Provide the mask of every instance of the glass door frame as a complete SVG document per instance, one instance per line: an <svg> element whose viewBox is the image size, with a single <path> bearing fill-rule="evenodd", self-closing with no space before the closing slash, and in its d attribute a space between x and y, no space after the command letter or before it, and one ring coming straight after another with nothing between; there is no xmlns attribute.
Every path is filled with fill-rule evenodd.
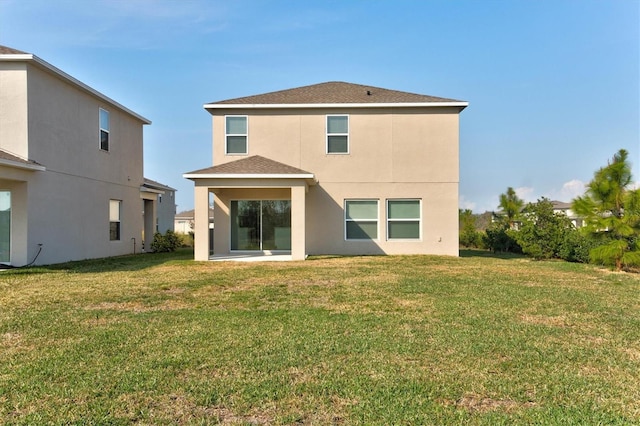
<svg viewBox="0 0 640 426"><path fill-rule="evenodd" d="M230 200L230 238L229 240L231 252L276 253L290 253L292 244L291 237L291 199L277 199L273 200L261 199L240 199L238 200ZM251 215L239 216L240 208L239 203L258 203L258 208L249 212L253 214L258 213L257 221L251 219ZM247 245L258 244L258 248L251 248L246 246L240 247L240 229L246 229L250 231L247 234ZM254 227L248 226L240 227L238 223L241 217L249 218L249 224L253 223ZM272 231L273 235L267 240L265 240L265 220L270 218L272 223L267 222L268 231ZM265 216L265 210L271 206L272 214ZM284 248L277 248L278 242L284 244ZM251 230L257 231L255 236L251 236ZM274 248L265 248L265 244L274 246ZM279 223L285 226L271 226ZM278 229L280 229L280 237L278 237ZM285 211L277 211L284 208Z"/></svg>

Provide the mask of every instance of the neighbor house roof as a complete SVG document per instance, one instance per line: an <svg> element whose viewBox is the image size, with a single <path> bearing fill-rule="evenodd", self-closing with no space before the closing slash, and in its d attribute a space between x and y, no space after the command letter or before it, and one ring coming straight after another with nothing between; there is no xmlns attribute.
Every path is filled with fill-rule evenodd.
<svg viewBox="0 0 640 426"><path fill-rule="evenodd" d="M0 44L0 54L27 54L27 53L22 51L5 46L1 46Z"/></svg>
<svg viewBox="0 0 640 426"><path fill-rule="evenodd" d="M164 191L177 191L173 188L153 180L146 178L144 178L144 182L142 186L146 188L154 189Z"/></svg>
<svg viewBox="0 0 640 426"><path fill-rule="evenodd" d="M463 101L381 88L373 86L334 81L256 95L213 102L205 105L205 109L242 108L304 107L333 106L360 106L364 107L401 106L452 106L464 108L469 104Z"/></svg>
<svg viewBox="0 0 640 426"><path fill-rule="evenodd" d="M256 155L219 165L186 173L183 177L188 178L214 177L216 178L236 178L240 177L247 178L265 178L263 177L298 178L313 179L313 174L309 172L260 156Z"/></svg>
<svg viewBox="0 0 640 426"><path fill-rule="evenodd" d="M44 171L46 168L40 164L34 161L21 158L17 156L2 150L0 150L0 167L1 165L24 169Z"/></svg>
<svg viewBox="0 0 640 426"><path fill-rule="evenodd" d="M63 71L43 60L35 55L5 46L0 46L0 62L28 62L47 72L55 75L65 81L77 87L81 90L92 95L113 106L123 111L139 120L145 124L151 124L151 121L129 109L117 102L71 76Z"/></svg>
<svg viewBox="0 0 640 426"><path fill-rule="evenodd" d="M193 220L195 216L195 210L190 210L177 213L174 217L174 220ZM209 209L209 219L213 219L214 217L214 209L210 208Z"/></svg>

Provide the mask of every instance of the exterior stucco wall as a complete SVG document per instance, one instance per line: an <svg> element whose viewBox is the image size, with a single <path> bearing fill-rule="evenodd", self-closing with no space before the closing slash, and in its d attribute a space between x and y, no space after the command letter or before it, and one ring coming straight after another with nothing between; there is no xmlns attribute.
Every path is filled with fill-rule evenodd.
<svg viewBox="0 0 640 426"><path fill-rule="evenodd" d="M137 241L139 252L142 226L141 202L138 187L117 185L56 173L42 172L29 185L29 234L28 243L31 250L39 244L43 244L43 249L37 263L57 263L66 261L128 254L133 252L133 237ZM117 241L109 241L109 203L110 199L122 201L121 210L121 239Z"/></svg>
<svg viewBox="0 0 640 426"><path fill-rule="evenodd" d="M369 109L317 109L300 111L286 110L275 112L269 111L214 111L213 124L214 154L213 165L221 164L252 155L260 155L314 173L319 182L459 182L459 123L458 108L388 108ZM247 155L225 155L225 134L224 121L225 113L232 115L248 115L248 143L249 151ZM349 154L326 154L326 118L326 114L349 114Z"/></svg>
<svg viewBox="0 0 640 426"><path fill-rule="evenodd" d="M143 123L137 118L66 81L29 63L0 63L0 147L43 165L47 171L26 171L0 165L0 186L12 192L12 224L11 265L21 266L33 260L41 243L42 251L34 264L45 264L133 253L133 237L137 242L139 251L143 224L140 188L143 182ZM109 241L109 199L122 200L121 223L121 240ZM110 112L110 145L108 153L99 149L99 111L101 107ZM6 67L23 69L6 71Z"/></svg>
<svg viewBox="0 0 640 426"><path fill-rule="evenodd" d="M260 155L313 173L319 183L309 188L306 198L306 254L427 254L458 255L459 121L459 109L452 107L432 108L309 109L305 110L244 110L213 111L214 165L221 164L253 155ZM422 234L419 240L386 240L386 200L400 198L421 199L421 226ZM371 241L345 241L344 200L363 199L378 199L378 239ZM225 155L224 115L248 115L248 155ZM326 154L326 114L349 114L349 154ZM224 193L216 196L216 225L215 251L228 249L229 231L224 227L219 228L219 212L224 212L229 200Z"/></svg>
<svg viewBox="0 0 640 426"><path fill-rule="evenodd" d="M458 183L434 183L430 184L418 183L329 183L311 187L307 196L307 251L309 255L326 254L428 254L458 255ZM386 203L387 199L421 199L421 238L417 240L387 240L387 221ZM370 241L345 241L345 232L344 201L350 199L369 199L378 201L378 238Z"/></svg>
<svg viewBox="0 0 640 426"><path fill-rule="evenodd" d="M30 66L28 79L29 147L29 158L46 166L49 171L68 174L126 186L140 186L143 182L143 129L140 121L113 106L34 66ZM109 152L99 149L99 108L109 111L110 119L110 131Z"/></svg>
<svg viewBox="0 0 640 426"><path fill-rule="evenodd" d="M0 149L24 158L28 158L28 148L27 139L28 135L27 92L27 77L26 64L22 63L4 63L0 62Z"/></svg>
<svg viewBox="0 0 640 426"><path fill-rule="evenodd" d="M158 196L157 206L158 232L164 234L168 230L174 231L174 220L176 212L175 195L175 191L165 191L165 193Z"/></svg>

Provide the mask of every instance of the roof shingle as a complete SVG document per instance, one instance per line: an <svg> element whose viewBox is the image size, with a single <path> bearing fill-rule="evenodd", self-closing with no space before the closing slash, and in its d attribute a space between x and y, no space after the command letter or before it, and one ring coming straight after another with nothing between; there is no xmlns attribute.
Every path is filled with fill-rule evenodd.
<svg viewBox="0 0 640 426"><path fill-rule="evenodd" d="M257 104L261 105L282 104L353 104L416 103L461 102L456 100L387 89L351 83L334 81L251 96L212 102L211 105L248 105Z"/></svg>
<svg viewBox="0 0 640 426"><path fill-rule="evenodd" d="M11 48L6 46L0 45L0 54L26 54L28 53L15 49Z"/></svg>
<svg viewBox="0 0 640 426"><path fill-rule="evenodd" d="M239 175L248 174L283 175L289 174L294 175L307 174L311 175L311 173L267 158L256 155L251 157L243 158L238 160L215 166L190 172L186 174L235 174Z"/></svg>

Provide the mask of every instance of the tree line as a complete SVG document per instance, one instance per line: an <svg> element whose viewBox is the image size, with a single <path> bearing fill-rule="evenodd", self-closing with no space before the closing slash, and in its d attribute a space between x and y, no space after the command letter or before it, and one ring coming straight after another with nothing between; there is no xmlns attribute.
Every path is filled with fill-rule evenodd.
<svg viewBox="0 0 640 426"><path fill-rule="evenodd" d="M634 188L628 152L621 148L606 165L597 170L587 186L584 194L572 200L571 207L574 213L583 220L584 226L576 227L565 214L555 212L551 201L544 197L533 203L524 203L510 186L499 198L499 214L495 215L485 229L478 229L478 217L469 210L460 210L460 244L464 247L484 248L496 252L523 253L535 259L562 259L568 261L605 265L619 271L640 266L640 188Z"/></svg>

